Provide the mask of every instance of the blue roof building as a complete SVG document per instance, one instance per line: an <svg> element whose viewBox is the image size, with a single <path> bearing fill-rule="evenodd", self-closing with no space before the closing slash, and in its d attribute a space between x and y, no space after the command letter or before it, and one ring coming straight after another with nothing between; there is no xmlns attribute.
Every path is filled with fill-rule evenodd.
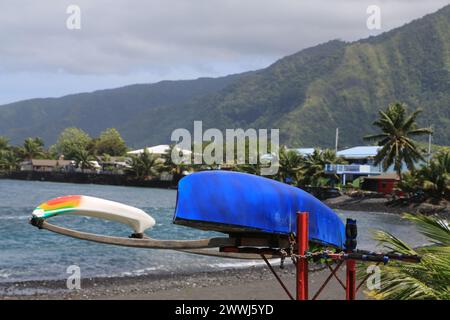
<svg viewBox="0 0 450 320"><path fill-rule="evenodd" d="M358 147L354 147L347 149L342 150L337 152L337 156L339 156L349 160L352 159L373 159L381 148L380 146L356 146Z"/></svg>
<svg viewBox="0 0 450 320"><path fill-rule="evenodd" d="M329 164L325 165L325 172L332 174L337 174L341 176L343 185L349 180L353 180L361 176L370 176L382 174L382 169L381 164L377 165L374 164L374 158L382 147L376 146L357 146L354 147L338 151L337 156L344 158L350 164L343 165Z"/></svg>

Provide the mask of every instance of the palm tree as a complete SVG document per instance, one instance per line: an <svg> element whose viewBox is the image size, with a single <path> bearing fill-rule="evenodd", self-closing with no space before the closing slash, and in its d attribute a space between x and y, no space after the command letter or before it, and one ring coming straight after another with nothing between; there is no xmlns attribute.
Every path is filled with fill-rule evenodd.
<svg viewBox="0 0 450 320"><path fill-rule="evenodd" d="M20 159L13 150L0 150L0 170L3 170L9 172L15 171L19 169L19 163Z"/></svg>
<svg viewBox="0 0 450 320"><path fill-rule="evenodd" d="M397 187L402 191L408 194L409 198L418 193L422 194L426 198L430 198L438 201L442 199L450 200L450 151L443 150L434 155L433 157L427 165L423 165L421 169L414 171L405 173L402 180L398 183Z"/></svg>
<svg viewBox="0 0 450 320"><path fill-rule="evenodd" d="M413 198L416 193L418 192L421 185L421 180L418 175L417 172L407 172L403 174L402 180L397 183L396 186L397 189L405 193L409 199Z"/></svg>
<svg viewBox="0 0 450 320"><path fill-rule="evenodd" d="M386 111L379 111L380 118L373 123L376 126L383 132L378 134L365 136L364 140L376 141L381 148L375 158L375 165L381 163L385 172L392 164L401 181L402 164L405 163L409 170L414 171L416 161L424 159L415 142L412 138L414 137L432 133L431 128L417 128L416 117L421 113L420 108L407 116L405 104L399 103L395 103L389 105Z"/></svg>
<svg viewBox="0 0 450 320"><path fill-rule="evenodd" d="M292 184L297 185L301 178L301 168L303 164L304 159L302 155L297 152L293 150L288 150L285 145L279 149L278 157L279 161L279 165L277 174L274 178L282 182L289 182Z"/></svg>
<svg viewBox="0 0 450 320"><path fill-rule="evenodd" d="M104 162L111 162L111 158L112 159L110 155L106 153L103 153L102 157L101 155L101 160Z"/></svg>
<svg viewBox="0 0 450 320"><path fill-rule="evenodd" d="M345 160L337 156L334 150L327 149L322 151L319 149L315 149L313 153L306 156L301 169L304 177L303 184L317 186L327 184L332 180L339 181L339 177L335 174L329 174L325 173L325 165L330 164L344 164L347 162Z"/></svg>
<svg viewBox="0 0 450 320"><path fill-rule="evenodd" d="M136 178L141 178L142 176L142 167L140 162L139 155L131 155L131 157L126 161L129 166L125 171L127 172L125 173L132 175Z"/></svg>
<svg viewBox="0 0 450 320"><path fill-rule="evenodd" d="M445 152L443 151L435 155L430 162L428 166L422 167L418 174L421 181L424 192L433 198L438 199L445 199L450 200L450 151Z"/></svg>
<svg viewBox="0 0 450 320"><path fill-rule="evenodd" d="M138 155L133 155L128 162L130 167L126 172L133 174L136 178L145 180L150 176L154 176L158 175L161 169L163 168L164 162L158 155L150 153L147 149L143 149L145 151Z"/></svg>
<svg viewBox="0 0 450 320"><path fill-rule="evenodd" d="M193 156L184 154L182 150L181 150L175 145L170 145L169 148L161 157L163 164L161 167L161 169L166 171L174 175L181 175L183 172L188 171L193 167L185 161L177 164L173 162L172 157L172 153L174 150L178 150L180 154L179 153L180 157L193 158L191 157ZM192 158L191 160L190 158L191 162L192 164Z"/></svg>
<svg viewBox="0 0 450 320"><path fill-rule="evenodd" d="M9 142L8 138L4 137L5 136L0 136L0 151L4 150L8 150L9 148Z"/></svg>
<svg viewBox="0 0 450 320"><path fill-rule="evenodd" d="M426 236L433 244L429 246L415 249L393 235L383 231L376 231L373 236L385 248L396 253L422 256L421 263L414 264L392 261L388 264L382 267L380 289L369 291L369 296L379 299L398 300L429 299L450 300L450 228L447 220L436 217L419 215L414 215L406 214L405 218L415 223L418 228L419 232Z"/></svg>
<svg viewBox="0 0 450 320"><path fill-rule="evenodd" d="M42 156L44 154L44 150L43 149L44 143L42 139L38 137L34 138L28 138L24 140L24 145L23 143L22 151L24 159L30 160L34 158Z"/></svg>
<svg viewBox="0 0 450 320"><path fill-rule="evenodd" d="M84 173L86 169L90 169L94 168L94 167L91 161L95 159L89 151L85 150L76 150L78 151L74 152L73 159L74 160L77 167L81 169L83 173Z"/></svg>
<svg viewBox="0 0 450 320"><path fill-rule="evenodd" d="M234 165L233 168L234 171L246 173L256 175L261 175L261 169L263 165L262 165L260 161L259 161L255 164L246 164Z"/></svg>

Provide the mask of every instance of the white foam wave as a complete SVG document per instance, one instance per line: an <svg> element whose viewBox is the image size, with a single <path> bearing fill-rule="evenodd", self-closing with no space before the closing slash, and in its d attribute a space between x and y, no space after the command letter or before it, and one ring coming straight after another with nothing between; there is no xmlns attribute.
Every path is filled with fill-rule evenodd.
<svg viewBox="0 0 450 320"><path fill-rule="evenodd" d="M26 220L30 219L31 216L29 215L20 215L18 216L0 216L0 220Z"/></svg>
<svg viewBox="0 0 450 320"><path fill-rule="evenodd" d="M266 262L254 260L256 261L236 262L232 262L216 263L210 264L207 266L214 268L242 268L256 266L260 266L266 264L264 263ZM269 261L273 263L275 262L280 260L274 259L273 259Z"/></svg>
<svg viewBox="0 0 450 320"><path fill-rule="evenodd" d="M123 272L118 275L122 277L129 276L135 276L144 275L152 271L163 269L164 266L161 265L156 267L150 267L136 270Z"/></svg>

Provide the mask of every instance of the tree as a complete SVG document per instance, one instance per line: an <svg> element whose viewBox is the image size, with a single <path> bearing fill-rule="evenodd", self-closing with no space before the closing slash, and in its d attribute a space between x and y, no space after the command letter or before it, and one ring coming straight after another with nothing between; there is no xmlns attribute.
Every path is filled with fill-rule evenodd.
<svg viewBox="0 0 450 320"><path fill-rule="evenodd" d="M438 201L442 199L450 200L450 151L443 149L443 150L435 154L427 165L423 165L419 170L405 173L402 180L397 185L398 189L407 194L409 198L413 198L416 195L420 195L422 199L430 199Z"/></svg>
<svg viewBox="0 0 450 320"><path fill-rule="evenodd" d="M0 151L4 150L8 150L10 148L9 143L9 139L3 136L0 136Z"/></svg>
<svg viewBox="0 0 450 320"><path fill-rule="evenodd" d="M99 155L105 154L109 154L111 156L121 156L125 154L128 149L123 139L118 131L114 128L110 128L103 131L98 138L95 143L95 153Z"/></svg>
<svg viewBox="0 0 450 320"><path fill-rule="evenodd" d="M240 172L256 175L261 175L261 170L263 167L267 167L267 165L266 164L262 164L261 161L259 161L255 164L245 164L235 165L233 168L233 170Z"/></svg>
<svg viewBox="0 0 450 320"><path fill-rule="evenodd" d="M383 247L395 253L414 255L421 255L421 263L409 263L393 261L382 267L380 283L381 288L377 290L369 291L369 295L377 299L396 300L428 299L441 300L450 300L450 228L447 220L436 217L419 215L410 215L408 214L404 216L409 220L415 223L420 233L430 239L433 245L414 249L400 239L389 233L382 231L376 231L373 236Z"/></svg>
<svg viewBox="0 0 450 320"><path fill-rule="evenodd" d="M128 173L134 175L135 178L144 180L149 177L158 175L161 169L163 168L164 162L158 155L150 153L146 148L142 153L138 155L132 155L130 160L127 163L131 166L127 170Z"/></svg>
<svg viewBox="0 0 450 320"><path fill-rule="evenodd" d="M75 160L76 166L82 170L83 173L87 169L93 169L94 167L91 161L93 161L94 157L90 154L88 150L77 150L73 155L73 160Z"/></svg>
<svg viewBox="0 0 450 320"><path fill-rule="evenodd" d="M44 152L43 145L44 147L44 143L42 139L38 137L34 138L28 138L24 140L24 143L22 148L21 151L22 154L24 159L30 160L34 158L43 156Z"/></svg>
<svg viewBox="0 0 450 320"><path fill-rule="evenodd" d="M421 183L423 190L428 196L438 200L441 199L446 199L450 201L450 152L446 152L442 151L435 155L428 165L422 167L418 173L419 179Z"/></svg>
<svg viewBox="0 0 450 320"><path fill-rule="evenodd" d="M20 159L16 154L14 150L0 150L0 170L10 172L15 171L19 169L19 163Z"/></svg>
<svg viewBox="0 0 450 320"><path fill-rule="evenodd" d="M330 183L332 179L333 181L339 181L339 177L335 174L325 174L325 165L330 164L344 164L347 162L345 160L337 156L334 150L327 149L322 151L319 149L315 149L313 153L306 156L301 168L304 178L302 183L306 185L318 186Z"/></svg>
<svg viewBox="0 0 450 320"><path fill-rule="evenodd" d="M293 150L288 150L285 145L279 149L278 157L279 159L279 164L278 171L275 177L278 181L285 182L289 182L292 184L297 185L301 178L302 173L301 172L301 168L303 164L304 159L302 155L297 152Z"/></svg>
<svg viewBox="0 0 450 320"><path fill-rule="evenodd" d="M417 194L420 189L421 184L421 180L418 175L417 172L413 171L415 172L407 172L403 174L402 180L397 183L396 188L406 194L407 198L411 199Z"/></svg>
<svg viewBox="0 0 450 320"><path fill-rule="evenodd" d="M72 159L78 153L82 151L87 150L90 143L92 139L87 133L80 129L74 127L70 127L62 131L56 143L52 148L54 150L59 154L64 156L65 159Z"/></svg>
<svg viewBox="0 0 450 320"><path fill-rule="evenodd" d="M424 159L415 142L412 138L418 136L432 133L431 128L418 128L416 121L417 116L421 113L420 108L407 116L405 104L400 103L395 103L389 105L385 111L379 111L379 119L372 123L379 128L382 132L378 134L365 136L364 140L376 141L381 148L374 159L376 165L381 163L385 172L392 164L400 179L402 179L402 164L405 163L408 169L412 172L415 168L415 162Z"/></svg>
<svg viewBox="0 0 450 320"><path fill-rule="evenodd" d="M187 161L183 161L180 163L174 163L172 159L172 153L174 150L178 150L179 154L179 156L190 160L191 164L193 160L192 158L192 154L183 154L188 151L185 151L181 150L175 145L170 145L167 151L163 154L162 154L161 158L164 163L162 167L162 169L170 173L175 175L179 175L186 171L188 171L192 169L192 165L185 162L189 162Z"/></svg>
<svg viewBox="0 0 450 320"><path fill-rule="evenodd" d="M142 177L143 176L142 172L143 170L140 162L139 155L132 155L127 161L128 166L129 164L129 168L126 169L126 173L133 176L138 179Z"/></svg>

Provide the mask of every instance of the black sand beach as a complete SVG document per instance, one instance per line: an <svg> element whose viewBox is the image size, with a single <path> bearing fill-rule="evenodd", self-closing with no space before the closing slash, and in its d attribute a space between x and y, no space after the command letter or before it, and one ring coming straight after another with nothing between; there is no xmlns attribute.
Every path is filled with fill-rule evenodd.
<svg viewBox="0 0 450 320"><path fill-rule="evenodd" d="M349 211L355 211L378 212L400 214L405 212L412 213L421 213L427 215L437 214L444 217L450 217L450 203L442 200L440 204L422 203L413 203L406 205L395 203L384 197L352 197L347 195L343 195L338 197L326 199L323 202L331 208Z"/></svg>
<svg viewBox="0 0 450 320"><path fill-rule="evenodd" d="M188 299L229 300L233 299L244 300L288 300L289 298L267 268L268 267L257 267L230 269L214 272L186 274L146 275L131 277L98 278L82 279L80 290L67 290L65 280L37 281L30 281L5 284L0 284L0 299L45 299L49 300L68 299L78 300L83 299L153 299L157 300L176 299ZM340 300L345 299L345 291L336 279L332 278L319 298L329 300L333 299ZM295 297L295 267L288 261L284 270L275 265L275 269ZM318 271L311 271L309 275L309 293L311 298L330 273L326 268ZM338 273L341 280L345 283L345 266ZM363 291L364 285L357 295L357 299L366 299Z"/></svg>

